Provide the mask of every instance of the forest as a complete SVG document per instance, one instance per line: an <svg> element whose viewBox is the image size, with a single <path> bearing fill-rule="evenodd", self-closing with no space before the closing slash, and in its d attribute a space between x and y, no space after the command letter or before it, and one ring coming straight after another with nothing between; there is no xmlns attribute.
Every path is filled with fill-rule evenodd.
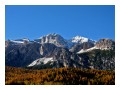
<svg viewBox="0 0 120 90"><path fill-rule="evenodd" d="M102 70L88 69L72 68L61 68L47 69L37 70L31 69L19 68L7 66L5 68L5 84L8 85L115 85L115 73L114 71L106 70Z"/></svg>

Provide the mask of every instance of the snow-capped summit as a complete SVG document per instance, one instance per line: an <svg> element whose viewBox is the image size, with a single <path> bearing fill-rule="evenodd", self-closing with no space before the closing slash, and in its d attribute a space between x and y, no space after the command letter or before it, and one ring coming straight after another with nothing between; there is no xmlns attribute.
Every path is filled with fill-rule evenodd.
<svg viewBox="0 0 120 90"><path fill-rule="evenodd" d="M33 43L33 42L41 44L50 43L56 45L58 47L64 47L69 49L75 45L76 44L80 44L87 43L91 42L89 43L95 44L95 41L87 38L85 37L80 36L76 36L71 39L67 40L65 39L60 35L56 33L52 33L45 35L39 38L32 41L31 41L27 38L12 40L9 41L12 42L12 43L17 45L20 44L24 44Z"/></svg>
<svg viewBox="0 0 120 90"><path fill-rule="evenodd" d="M84 37L80 36L76 36L72 38L71 41L73 43L79 43L82 44L80 43L90 42L95 44L96 42L97 41Z"/></svg>
<svg viewBox="0 0 120 90"><path fill-rule="evenodd" d="M73 45L78 43L81 44L86 42L95 43L95 41L87 38L85 37L80 36L76 36L71 39L68 40L64 39L61 35L54 33L50 33L52 34L48 34L43 36L38 39L35 39L34 41L39 43L42 44L47 43L51 43L59 47L64 47L71 48Z"/></svg>
<svg viewBox="0 0 120 90"><path fill-rule="evenodd" d="M81 43L88 42L89 39L84 37L78 36L74 36L76 37L73 37L71 41L74 43Z"/></svg>

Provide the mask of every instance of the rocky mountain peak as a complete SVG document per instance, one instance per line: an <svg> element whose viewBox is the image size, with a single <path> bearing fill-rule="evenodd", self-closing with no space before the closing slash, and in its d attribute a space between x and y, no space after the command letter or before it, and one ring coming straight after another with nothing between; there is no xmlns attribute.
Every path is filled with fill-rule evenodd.
<svg viewBox="0 0 120 90"><path fill-rule="evenodd" d="M42 39L44 37L52 37L61 36L59 34L55 33L52 33L45 35L39 38L40 39Z"/></svg>
<svg viewBox="0 0 120 90"><path fill-rule="evenodd" d="M40 36L39 42L42 44L47 43L51 43L59 47L66 47L67 46L67 42L61 35L54 33L50 34L49 34L45 36L41 37Z"/></svg>
<svg viewBox="0 0 120 90"><path fill-rule="evenodd" d="M115 43L112 39L102 38L104 39L100 39L98 42L97 41L95 46L98 48L103 50L104 49L114 49L115 47Z"/></svg>

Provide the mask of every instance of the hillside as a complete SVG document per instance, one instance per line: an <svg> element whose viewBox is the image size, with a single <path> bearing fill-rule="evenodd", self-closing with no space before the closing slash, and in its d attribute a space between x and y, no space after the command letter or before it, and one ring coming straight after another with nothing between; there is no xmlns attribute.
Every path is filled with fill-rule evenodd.
<svg viewBox="0 0 120 90"><path fill-rule="evenodd" d="M36 70L28 69L18 68L6 66L5 69L5 84L8 85L58 85L56 84L61 85L115 85L115 72L113 71L100 70L90 69L71 68L60 68L48 69Z"/></svg>

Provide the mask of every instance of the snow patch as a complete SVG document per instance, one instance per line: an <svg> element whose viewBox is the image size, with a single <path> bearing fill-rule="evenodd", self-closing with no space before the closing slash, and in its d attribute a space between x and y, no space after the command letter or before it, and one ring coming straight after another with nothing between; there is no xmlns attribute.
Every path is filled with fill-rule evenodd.
<svg viewBox="0 0 120 90"><path fill-rule="evenodd" d="M23 44L24 42L23 41L19 41L11 40L11 42L18 43L19 43Z"/></svg>
<svg viewBox="0 0 120 90"><path fill-rule="evenodd" d="M95 46L94 47L87 49L83 50L85 49L81 49L78 53L77 51L77 54L88 52L96 49L100 49Z"/></svg>
<svg viewBox="0 0 120 90"><path fill-rule="evenodd" d="M53 57L48 58L44 57L45 58L40 58L34 61L30 64L27 66L29 67L42 64L46 64L50 61L53 61Z"/></svg>
<svg viewBox="0 0 120 90"><path fill-rule="evenodd" d="M25 41L29 41L27 42L31 41L27 38L24 38L21 40Z"/></svg>

